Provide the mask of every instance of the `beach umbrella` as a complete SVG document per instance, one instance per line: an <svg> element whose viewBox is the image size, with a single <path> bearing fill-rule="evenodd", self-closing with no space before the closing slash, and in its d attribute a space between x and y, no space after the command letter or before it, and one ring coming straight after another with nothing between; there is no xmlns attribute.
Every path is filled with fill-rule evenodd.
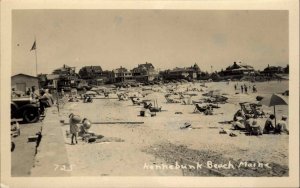
<svg viewBox="0 0 300 188"><path fill-rule="evenodd" d="M199 95L198 94L198 92L194 91L187 91L189 92L185 92L184 95L195 96Z"/></svg>
<svg viewBox="0 0 300 188"><path fill-rule="evenodd" d="M274 107L275 123L276 126L276 105L288 105L288 102L284 98L279 95L273 93L271 96L264 97L259 103L259 104L264 105L269 107L273 106Z"/></svg>
<svg viewBox="0 0 300 188"><path fill-rule="evenodd" d="M211 96L221 95L221 90L217 89L215 90L210 90L208 91L208 95Z"/></svg>
<svg viewBox="0 0 300 188"><path fill-rule="evenodd" d="M84 94L89 95L97 95L98 93L94 91L88 91Z"/></svg>

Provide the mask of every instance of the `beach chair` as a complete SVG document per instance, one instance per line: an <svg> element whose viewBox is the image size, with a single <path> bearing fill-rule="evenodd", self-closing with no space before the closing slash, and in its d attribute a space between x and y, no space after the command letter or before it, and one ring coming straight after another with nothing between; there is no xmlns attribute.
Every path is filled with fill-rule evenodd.
<svg viewBox="0 0 300 188"><path fill-rule="evenodd" d="M167 101L167 103L180 103L182 102L178 99L174 99L167 97L165 97Z"/></svg>
<svg viewBox="0 0 300 188"><path fill-rule="evenodd" d="M150 112L161 112L161 108L163 107L151 107L149 108Z"/></svg>
<svg viewBox="0 0 300 188"><path fill-rule="evenodd" d="M194 113L198 112L203 113L206 111L207 107L208 106L200 106L200 104L199 103L195 103L195 106Z"/></svg>
<svg viewBox="0 0 300 188"><path fill-rule="evenodd" d="M134 105L140 105L140 101L141 102L139 98L135 97L130 97L131 100Z"/></svg>
<svg viewBox="0 0 300 188"><path fill-rule="evenodd" d="M266 116L263 110L259 109L260 108L257 108L261 106L254 103L253 103L249 104L249 105L252 110L254 114L254 117L262 117L260 118L265 117L266 117Z"/></svg>
<svg viewBox="0 0 300 188"><path fill-rule="evenodd" d="M215 98L215 103L226 103L228 99L227 97L220 95L215 95L211 97Z"/></svg>
<svg viewBox="0 0 300 188"><path fill-rule="evenodd" d="M255 113L251 107L250 104L251 103L245 102L241 103L239 103L241 107L241 110L245 113L243 114L248 115L252 118L256 117Z"/></svg>

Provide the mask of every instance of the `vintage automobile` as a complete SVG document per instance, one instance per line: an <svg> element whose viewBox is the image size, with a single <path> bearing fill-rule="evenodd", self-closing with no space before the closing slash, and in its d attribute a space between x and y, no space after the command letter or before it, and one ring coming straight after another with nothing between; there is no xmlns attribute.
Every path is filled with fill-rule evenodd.
<svg viewBox="0 0 300 188"><path fill-rule="evenodd" d="M40 105L38 101L28 96L24 96L26 97L12 98L11 101L11 118L17 118L15 119L22 118L24 123L33 123L38 121L40 117Z"/></svg>

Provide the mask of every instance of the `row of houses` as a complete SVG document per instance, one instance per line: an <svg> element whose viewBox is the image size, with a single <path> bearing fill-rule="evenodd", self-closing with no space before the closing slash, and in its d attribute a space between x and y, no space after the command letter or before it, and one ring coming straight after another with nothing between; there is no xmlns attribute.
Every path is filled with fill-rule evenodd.
<svg viewBox="0 0 300 188"><path fill-rule="evenodd" d="M147 63L143 64L140 64L136 67L131 70L129 70L126 68L121 66L121 67L114 69L111 71L107 71L102 70L101 66L85 66L80 69L78 74L80 78L86 80L89 84L93 85L97 85L105 83L111 83L126 82L130 81L147 82L152 81L158 78L158 73L152 63L145 62Z"/></svg>
<svg viewBox="0 0 300 188"><path fill-rule="evenodd" d="M64 65L60 68L55 69L51 74L41 74L36 77L23 74L20 74L12 76L12 88L21 91L25 91L32 86L39 87L48 88L69 90L73 88L81 89L85 87L89 87L95 85L101 85L107 83L134 82L150 82L158 80L173 80L184 79L188 80L205 79L212 77L217 77L219 78L231 76L241 77L245 75L263 75L268 76L276 74L288 74L289 70L289 66L284 67L276 66L268 66L262 71L256 71L252 66L239 62L233 62L233 64L220 71L209 74L206 72L201 71L200 67L196 63L189 67L179 67L162 71L157 71L152 63L147 62L139 65L131 70L129 70L122 66L111 71L106 70L102 70L101 66L85 66L80 69L78 73L76 73L76 67L71 67L67 65Z"/></svg>
<svg viewBox="0 0 300 188"><path fill-rule="evenodd" d="M262 71L258 71L253 68L253 66L245 64L241 62L237 63L238 62L233 62L233 64L229 66L224 70L222 70L219 72L217 73L221 76L236 76L251 75L255 76L256 75L271 76L275 74L288 74L289 72L289 65L285 66L287 67L275 66L270 66L268 63L268 66Z"/></svg>

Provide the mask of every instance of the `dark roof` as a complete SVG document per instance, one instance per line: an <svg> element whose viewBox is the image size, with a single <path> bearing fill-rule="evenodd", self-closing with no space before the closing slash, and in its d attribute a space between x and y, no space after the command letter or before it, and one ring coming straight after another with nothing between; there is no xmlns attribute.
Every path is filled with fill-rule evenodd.
<svg viewBox="0 0 300 188"><path fill-rule="evenodd" d="M184 67L182 68L176 67L172 70L169 71L172 72L184 72L195 71L195 69L192 65L192 67Z"/></svg>
<svg viewBox="0 0 300 188"><path fill-rule="evenodd" d="M138 67L145 67L147 69L154 68L154 65L153 67L152 63L145 62L147 63L138 65Z"/></svg>
<svg viewBox="0 0 300 188"><path fill-rule="evenodd" d="M102 72L102 70L101 66L85 66L80 69L86 69L87 71L91 71L92 70Z"/></svg>
<svg viewBox="0 0 300 188"><path fill-rule="evenodd" d="M252 66L245 64L244 64L240 62L238 63L234 62L234 64L230 66L227 67L226 70L231 70L244 68L245 69L251 69L252 71L253 67Z"/></svg>
<svg viewBox="0 0 300 188"><path fill-rule="evenodd" d="M116 69L114 69L113 72L116 73L124 73L129 72L126 68L122 67Z"/></svg>
<svg viewBox="0 0 300 188"><path fill-rule="evenodd" d="M75 69L75 67L71 67L67 65L64 64L63 67L55 69L53 72L58 72L69 71L71 69Z"/></svg>
<svg viewBox="0 0 300 188"><path fill-rule="evenodd" d="M12 78L18 76L24 76L38 79L38 77L25 74L21 73L18 74L14 75L13 74Z"/></svg>

